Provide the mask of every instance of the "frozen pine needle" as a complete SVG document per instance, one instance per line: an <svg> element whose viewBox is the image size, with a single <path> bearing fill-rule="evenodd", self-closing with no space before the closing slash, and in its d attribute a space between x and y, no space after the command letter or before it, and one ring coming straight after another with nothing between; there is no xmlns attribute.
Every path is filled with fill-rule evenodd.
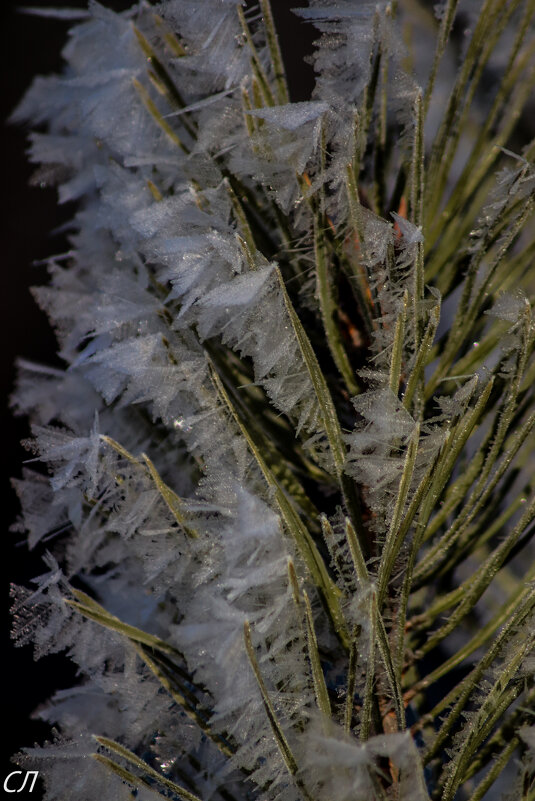
<svg viewBox="0 0 535 801"><path fill-rule="evenodd" d="M38 715L55 727L51 743L27 748L15 759L44 776L47 801L171 798L175 801L492 801L505 786L508 801L535 798L533 534L535 530L533 429L535 422L534 230L535 145L529 138L534 82L534 0L463 0L430 5L422 0L379 2L313 0L294 11L298 25L314 28L315 87L309 100L294 102L283 2L238 5L232 0L161 0L118 13L93 1L87 11L46 11L72 21L64 75L36 79L12 117L40 127L31 137L30 159L54 171L60 199L78 202L68 258L47 258L50 281L34 293L56 329L64 371L22 362L12 407L32 420L32 457L17 486L28 545L41 551L46 569L29 586L14 589L14 638L34 642L37 655L60 651L77 666L77 686L57 692Z"/></svg>

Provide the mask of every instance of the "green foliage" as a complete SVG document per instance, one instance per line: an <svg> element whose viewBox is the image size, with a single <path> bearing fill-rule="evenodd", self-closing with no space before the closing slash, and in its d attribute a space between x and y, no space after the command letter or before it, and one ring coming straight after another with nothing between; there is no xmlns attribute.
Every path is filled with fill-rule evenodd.
<svg viewBox="0 0 535 801"><path fill-rule="evenodd" d="M433 29L436 50L425 87L412 93L408 109L395 110L400 54L392 42L394 26L412 27L411 3L394 3L376 14L368 77L354 115L350 157L341 166L333 125L319 124L317 153L295 178L300 220L256 177L248 183L218 156L240 250L252 274L276 259L274 291L286 314L285 336L296 348L313 413L306 421L279 409L275 392L256 378L252 361L219 336L198 337L221 418L247 451L255 488L277 514L289 544L288 582L313 695L325 738L338 724L353 743L373 744L375 738L409 732L417 746L426 786L417 791L437 801L490 798L495 780L519 758L518 799L535 799L533 758L522 733L533 723L534 559L533 428L535 424L535 329L532 316L534 233L535 145L512 142L533 90L535 2L484 0L451 87L441 74L459 4L448 0L437 23L421 3L424 30ZM174 646L121 620L76 590L68 606L126 639L180 708L228 758L239 748L231 731L215 731L193 681L194 669ZM269 0L261 0L264 27L237 9L250 64L251 82L242 88L244 123L251 152L270 162L269 109L286 108L289 94ZM132 79L139 102L176 149L188 155L199 133L189 114L165 116L186 106L165 59L184 57L183 44L158 16L152 38L134 29L153 85L160 91L158 105L141 77ZM282 713L275 696L285 694L284 682L265 678L271 656L261 656L254 624L245 622L243 643L274 741L298 793L310 800L324 797L322 781L308 778L298 740L307 723ZM109 436L100 439L120 461L120 481L133 474L150 484L190 543L202 538L188 505L145 454L138 458ZM162 775L112 738L98 737L99 759L130 784L143 783L169 797L197 801L197 796ZM383 755L369 760L374 798L408 800L407 767ZM510 45L496 85L488 86L496 50ZM201 177L191 183L201 210L210 204ZM167 198L156 171L150 188L156 204ZM270 781L256 789L268 793Z"/></svg>

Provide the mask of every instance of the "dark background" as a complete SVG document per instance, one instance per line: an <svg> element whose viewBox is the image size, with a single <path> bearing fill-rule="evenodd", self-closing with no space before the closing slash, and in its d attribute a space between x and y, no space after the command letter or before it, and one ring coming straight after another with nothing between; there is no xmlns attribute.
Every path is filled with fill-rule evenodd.
<svg viewBox="0 0 535 801"><path fill-rule="evenodd" d="M18 501L10 485L10 478L20 476L22 463L29 456L19 443L29 435L27 421L13 416L8 407L8 398L13 388L16 357L59 366L54 335L45 316L34 303L28 287L46 282L46 270L33 262L68 249L65 237L53 232L72 217L74 209L71 205L57 206L55 189L35 187L29 184L34 168L25 158L27 130L6 123L0 128L2 161L2 247L0 254L5 279L0 296L1 344L2 485L0 497L2 501L2 625L3 649L1 685L3 732L2 768L0 772L0 793L6 776L16 768L9 758L24 746L41 743L50 736L49 727L30 716L55 690L71 686L75 680L74 666L62 655L48 656L34 663L31 645L16 649L10 639L9 587L11 582L27 585L32 578L44 572L41 557L46 545L29 552L21 535L8 531L18 516ZM60 52L72 23L22 14L17 9L23 5L60 8L87 7L83 0L28 0L18 3L8 0L1 0L2 118L7 119L35 75L59 72L62 64ZM307 5L301 0L272 0L288 74L293 101L310 97L313 79L311 68L303 64L303 55L311 51L314 31L290 13L290 7ZM103 0L103 4L119 10L132 3ZM18 798L40 799L40 786L30 795L24 791ZM13 778L13 788L20 786L20 776Z"/></svg>
<svg viewBox="0 0 535 801"><path fill-rule="evenodd" d="M2 716L4 732L0 784L2 794L4 779L15 767L8 759L23 746L43 741L49 733L48 727L30 718L32 711L58 688L68 686L74 673L72 666L59 656L49 657L38 663L33 662L32 647L15 648L10 640L9 582L25 584L34 576L44 572L38 552L29 552L21 542L22 536L8 531L18 514L18 501L9 484L10 476L20 476L22 460L29 457L18 442L29 433L26 421L13 417L8 408L8 396L12 389L15 376L15 360L19 356L50 364L58 364L55 339L45 316L34 303L28 287L46 280L45 269L32 266L33 262L63 249L65 240L50 233L69 218L72 209L57 207L55 190L34 188L28 185L34 168L25 161L26 131L5 123L1 129L2 177L2 267L5 273L0 302L1 335L2 427L2 576L3 647L2 668ZM12 111L36 73L48 74L60 70L60 51L65 39L67 24L20 14L16 10L18 4L5 0L1 5L2 113L4 120ZM37 785L31 796L24 791L19 797L39 798ZM20 787L21 776L13 778L13 788Z"/></svg>

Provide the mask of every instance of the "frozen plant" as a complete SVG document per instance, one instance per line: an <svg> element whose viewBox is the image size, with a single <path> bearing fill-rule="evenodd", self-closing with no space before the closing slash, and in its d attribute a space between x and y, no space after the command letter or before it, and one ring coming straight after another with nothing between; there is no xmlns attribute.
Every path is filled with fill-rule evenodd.
<svg viewBox="0 0 535 801"><path fill-rule="evenodd" d="M35 643L36 655L62 650L78 665L79 685L57 693L40 716L55 727L54 741L19 754L20 765L43 772L48 801L153 799L236 801L416 801L490 798L504 769L511 800L535 799L535 560L530 540L534 532L535 329L529 292L533 288L535 145L522 139L534 76L534 0L446 1L429 11L429 3L314 0L294 12L317 29L312 100L291 103L270 0L242 6L231 0L146 0L119 14L92 0L69 34L62 77L37 78L13 117L40 126L31 136L30 158L57 181L60 201L78 201L69 252L48 259L50 283L34 292L56 328L64 371L22 362L13 406L33 421L31 449L50 476L31 463L16 482L29 547L42 549L47 572L14 593L16 638Z"/></svg>

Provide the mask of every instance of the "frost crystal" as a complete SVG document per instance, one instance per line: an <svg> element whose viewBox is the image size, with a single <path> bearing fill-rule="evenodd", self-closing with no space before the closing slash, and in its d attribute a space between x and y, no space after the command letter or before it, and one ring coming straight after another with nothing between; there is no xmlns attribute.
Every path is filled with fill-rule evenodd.
<svg viewBox="0 0 535 801"><path fill-rule="evenodd" d="M518 290L533 254L533 146L514 159L505 146L527 100L532 50L523 45L535 12L533 3L485 1L454 87L439 73L458 3L420 9L437 47L426 85L418 86L400 31L412 27L410 4L312 0L297 18L320 33L312 59L317 81L310 101L291 102L271 4L236 8L234 0L142 2L119 14L92 0L86 12L42 11L77 21L64 52L64 75L36 79L13 116L42 128L31 136L30 159L51 169L62 202L78 201L68 253L47 259L50 283L34 293L56 328L64 371L21 362L14 409L32 420L31 459L15 485L24 511L15 528L38 550L53 537L53 553L43 552L47 572L14 593L15 636L41 653L65 650L79 668L80 684L58 692L38 714L56 728L52 743L20 754L21 763L44 771L49 801L144 798L303 801L452 801L493 755L503 765L520 749L524 797L533 794L532 674L534 573L514 558L529 545L535 512L526 443L534 427L534 337L529 296ZM477 132L471 104L489 99L478 85L503 32L512 50L486 126ZM468 662L470 671L458 684L449 674ZM449 100L438 123L436 103L445 90ZM489 175L502 167L492 192ZM521 692L523 701L501 721Z"/></svg>

